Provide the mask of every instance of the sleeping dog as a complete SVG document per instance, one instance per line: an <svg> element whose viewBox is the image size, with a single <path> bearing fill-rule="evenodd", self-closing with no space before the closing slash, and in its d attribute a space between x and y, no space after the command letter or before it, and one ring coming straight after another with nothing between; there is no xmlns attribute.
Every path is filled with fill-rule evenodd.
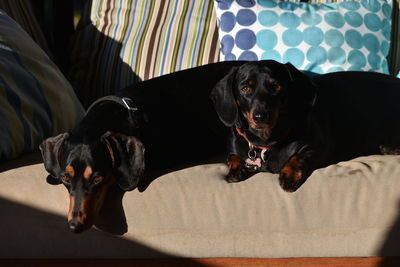
<svg viewBox="0 0 400 267"><path fill-rule="evenodd" d="M213 108L209 95L212 88L233 66L238 66L244 62L222 62L182 71L145 81L128 88L120 96L109 96L94 102L81 122L73 131L49 138L40 145L45 168L50 175L46 178L49 184L64 184L70 194L70 205L68 215L68 227L73 232L80 232L89 228L93 225L102 206L105 196L111 187L116 184L124 191L134 190L143 177L145 170L173 168L178 165L195 163L223 152L225 148L225 128L220 122Z"/></svg>
<svg viewBox="0 0 400 267"><path fill-rule="evenodd" d="M274 61L248 62L233 69L214 87L210 96L221 121L230 128L230 135L228 159L229 172L225 178L227 182L238 182L246 179L258 172L279 173L279 181L282 188L290 192L296 191L306 180L314 170L337 162L372 154L398 154L400 145L400 106L397 102L400 98L400 79L377 73L357 72L342 72L320 75L311 79L289 63L284 65Z"/></svg>

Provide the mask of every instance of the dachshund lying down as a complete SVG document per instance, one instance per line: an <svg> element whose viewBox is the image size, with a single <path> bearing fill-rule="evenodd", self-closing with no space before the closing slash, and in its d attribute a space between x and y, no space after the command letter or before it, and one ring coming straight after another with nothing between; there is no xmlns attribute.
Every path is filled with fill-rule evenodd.
<svg viewBox="0 0 400 267"><path fill-rule="evenodd" d="M230 127L229 152L228 157L229 173L224 179L228 182L238 182L246 179L258 172L279 173L279 181L282 188L290 192L296 191L306 180L315 169L360 156L375 154L400 154L400 79L381 74L362 72L340 72L317 76L312 80L290 64L282 64L275 62L254 62L235 67L216 85L211 94L215 108L222 122Z"/></svg>
<svg viewBox="0 0 400 267"><path fill-rule="evenodd" d="M77 233L90 228L94 224L108 190L116 184L124 191L134 190L146 175L144 171L174 167L184 164L195 164L226 151L228 130L220 121L230 127L229 150L229 173L226 177L227 182L239 182L261 171L280 173L281 186L288 191L294 191L304 182L314 169L342 160L350 159L357 156L378 153L380 144L383 153L397 153L398 136L394 133L400 108L395 101L400 97L400 80L383 75L370 73L340 73L323 75L311 80L291 65L268 61L253 63L236 61L216 63L177 72L142 82L126 89L122 95L102 98L94 102L81 122L73 131L49 138L40 145L45 168L49 174L46 181L51 184L63 184L68 189L70 200L68 215L68 226L71 231Z"/></svg>
<svg viewBox="0 0 400 267"><path fill-rule="evenodd" d="M126 89L122 95L102 98L92 104L83 120L73 131L49 138L40 145L45 168L49 174L46 181L51 184L64 184L70 194L70 203L68 215L68 226L71 231L76 233L90 228L95 222L107 193L116 183L124 192L135 189L144 176L144 170L167 169L180 165L198 163L203 160L225 152L227 128L220 122L209 97L210 92L216 83L226 75L233 66L238 66L244 62L221 62L174 73L142 82Z"/></svg>

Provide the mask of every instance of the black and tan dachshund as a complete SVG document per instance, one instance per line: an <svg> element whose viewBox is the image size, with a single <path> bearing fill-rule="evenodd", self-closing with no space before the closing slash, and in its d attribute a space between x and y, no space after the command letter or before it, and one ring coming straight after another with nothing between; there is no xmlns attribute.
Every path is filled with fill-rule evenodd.
<svg viewBox="0 0 400 267"><path fill-rule="evenodd" d="M216 85L210 95L221 121L230 128L229 152L228 157L229 172L225 178L229 182L238 182L246 179L258 172L279 173L279 181L282 188L286 191L294 192L302 185L315 169L360 156L375 154L398 154L400 145L400 79L383 74L362 72L342 72L320 75L311 79L289 63L284 65L274 61L249 62L234 68Z"/></svg>
<svg viewBox="0 0 400 267"><path fill-rule="evenodd" d="M68 227L73 232L80 232L90 228L95 222L103 203L105 196L111 187L116 184L124 191L134 190L143 177L144 170L167 169L179 165L196 163L218 154L222 154L225 149L226 129L220 122L209 97L212 87L234 66L238 66L244 62L221 62L178 72L142 82L126 89L122 95L105 97L92 104L84 118L74 130L45 140L40 146L45 168L49 174L47 181L51 184L64 184L70 194L70 205L68 215Z"/></svg>

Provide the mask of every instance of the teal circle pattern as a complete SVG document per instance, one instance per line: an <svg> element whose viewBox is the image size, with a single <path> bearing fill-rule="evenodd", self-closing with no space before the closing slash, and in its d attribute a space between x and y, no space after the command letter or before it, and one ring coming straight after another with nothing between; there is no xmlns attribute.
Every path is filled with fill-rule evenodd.
<svg viewBox="0 0 400 267"><path fill-rule="evenodd" d="M261 7L268 8L273 8L277 6L277 3L275 1L267 0L257 0L257 2Z"/></svg>
<svg viewBox="0 0 400 267"><path fill-rule="evenodd" d="M283 42L286 46L293 47L298 46L303 40L303 33L300 31L296 29L289 29L285 31L284 30L282 37Z"/></svg>
<svg viewBox="0 0 400 267"><path fill-rule="evenodd" d="M376 32L382 28L382 22L376 14L372 13L369 13L364 16L364 21L367 28L371 31Z"/></svg>
<svg viewBox="0 0 400 267"><path fill-rule="evenodd" d="M345 22L343 15L338 12L337 12L331 11L333 12L326 13L324 17L326 22L330 25L336 28L340 28L344 26Z"/></svg>
<svg viewBox="0 0 400 267"><path fill-rule="evenodd" d="M281 8L283 10L294 11L298 8L298 4L290 2L282 1L281 0L278 4L279 8Z"/></svg>
<svg viewBox="0 0 400 267"><path fill-rule="evenodd" d="M307 65L306 68L308 71L318 74L323 74L324 72L322 68L314 63L311 63Z"/></svg>
<svg viewBox="0 0 400 267"><path fill-rule="evenodd" d="M384 3L382 7L382 11L384 15L386 18L387 19L391 19L392 15L392 8L389 4L385 3Z"/></svg>
<svg viewBox="0 0 400 267"><path fill-rule="evenodd" d="M379 52L380 48L380 44L378 39L375 35L368 33L364 35L362 39L363 41L364 46L368 49L367 50L373 53L375 53Z"/></svg>
<svg viewBox="0 0 400 267"><path fill-rule="evenodd" d="M351 11L355 11L359 9L361 5L360 4L359 2L353 1L347 1L340 3L340 7Z"/></svg>
<svg viewBox="0 0 400 267"><path fill-rule="evenodd" d="M358 50L353 50L349 52L348 59L347 59L349 63L353 66L357 66L359 68L365 67L367 63L367 61L363 53Z"/></svg>
<svg viewBox="0 0 400 267"><path fill-rule="evenodd" d="M388 41L383 41L381 44L381 48L380 46L381 52L385 55L387 55L388 54L390 49L390 45Z"/></svg>
<svg viewBox="0 0 400 267"><path fill-rule="evenodd" d="M371 52L368 56L368 62L373 70L379 70L381 63L381 58L378 54L372 53Z"/></svg>
<svg viewBox="0 0 400 267"><path fill-rule="evenodd" d="M295 28L299 26L301 22L301 21L300 17L293 13L287 12L280 14L280 21L281 25L287 28Z"/></svg>
<svg viewBox="0 0 400 267"><path fill-rule="evenodd" d="M328 73L333 72L338 72L343 71L345 70L341 67L335 66L336 67L332 67L327 70Z"/></svg>
<svg viewBox="0 0 400 267"><path fill-rule="evenodd" d="M390 40L391 36L391 28L390 21L386 19L385 19L383 20L382 21L382 31L381 31L384 36L386 40Z"/></svg>
<svg viewBox="0 0 400 267"><path fill-rule="evenodd" d="M344 38L343 34L340 31L334 29L328 30L325 34L325 43L332 47L341 47L344 43Z"/></svg>
<svg viewBox="0 0 400 267"><path fill-rule="evenodd" d="M262 61L263 60L268 59L274 60L279 62L283 61L282 60L281 54L278 51L274 50L269 50L265 51L261 56Z"/></svg>
<svg viewBox="0 0 400 267"><path fill-rule="evenodd" d="M326 62L327 60L327 54L326 50L322 47L318 46L320 47L311 47L307 52L307 60L316 64L322 64Z"/></svg>
<svg viewBox="0 0 400 267"><path fill-rule="evenodd" d="M378 0L362 0L360 4L368 10L372 12L378 12L380 10L381 6L381 5Z"/></svg>
<svg viewBox="0 0 400 267"><path fill-rule="evenodd" d="M283 55L282 61L285 63L289 62L293 64L293 65L297 67L301 67L303 64L305 59L305 55L304 54L300 49L296 48L291 48L287 50L286 50Z"/></svg>
<svg viewBox="0 0 400 267"><path fill-rule="evenodd" d="M278 41L278 37L274 31L270 30L262 30L258 32L256 36L256 43L258 47L264 50L268 50L273 49L276 45Z"/></svg>
<svg viewBox="0 0 400 267"><path fill-rule="evenodd" d="M345 32L345 40L346 42L351 48L356 49L361 49L363 45L363 38L361 34L357 31L352 29Z"/></svg>
<svg viewBox="0 0 400 267"><path fill-rule="evenodd" d="M345 51L342 48L336 47L329 49L327 54L328 60L332 65L341 65L345 63L346 59L346 55Z"/></svg>
<svg viewBox="0 0 400 267"><path fill-rule="evenodd" d="M305 29L304 28L303 35L304 41L308 44L312 46L317 46L321 44L323 42L324 38L324 34L322 30L320 28L316 27L309 27Z"/></svg>
<svg viewBox="0 0 400 267"><path fill-rule="evenodd" d="M358 13L353 11L348 11L350 12L345 13L344 18L346 23L353 27L358 27L362 25L363 21L363 17Z"/></svg>
<svg viewBox="0 0 400 267"><path fill-rule="evenodd" d="M384 58L382 61L381 65L381 69L383 73L389 73L388 63L386 59Z"/></svg>
<svg viewBox="0 0 400 267"><path fill-rule="evenodd" d="M258 18L259 23L264 26L271 27L276 25L279 21L279 17L277 13L273 11L267 10L259 13Z"/></svg>
<svg viewBox="0 0 400 267"><path fill-rule="evenodd" d="M323 5L317 5L315 4L311 5L307 3L303 2L300 2L299 4L300 8L308 12L317 13L321 8L319 7Z"/></svg>
<svg viewBox="0 0 400 267"><path fill-rule="evenodd" d="M322 21L322 16L316 13L304 13L301 15L301 19L303 23L310 26L314 26L320 24Z"/></svg>
<svg viewBox="0 0 400 267"><path fill-rule="evenodd" d="M357 66L351 66L346 70L349 71L359 71L359 67Z"/></svg>

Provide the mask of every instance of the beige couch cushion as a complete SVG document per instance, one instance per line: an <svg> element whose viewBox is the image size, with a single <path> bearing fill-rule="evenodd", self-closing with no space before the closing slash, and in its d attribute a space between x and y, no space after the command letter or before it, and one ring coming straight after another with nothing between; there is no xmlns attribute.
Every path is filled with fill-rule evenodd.
<svg viewBox="0 0 400 267"><path fill-rule="evenodd" d="M162 176L154 181L142 192L135 190L124 195L123 204L129 231L120 237L94 229L78 235L67 232L66 221L68 202L66 189L62 186L52 186L45 183L46 174L41 163L7 170L7 165L0 174L0 209L2 214L0 222L0 258L138 258L180 256L187 257L290 257L375 256L400 255L398 248L400 221L399 217L400 183L400 156L370 156L355 159L315 171L305 184L296 193L286 193L279 187L277 175L263 173L241 183L228 184L221 179L227 168L222 164L210 164L191 167ZM118 224L120 218L103 216L104 220ZM116 213L118 207L114 208L104 214Z"/></svg>

